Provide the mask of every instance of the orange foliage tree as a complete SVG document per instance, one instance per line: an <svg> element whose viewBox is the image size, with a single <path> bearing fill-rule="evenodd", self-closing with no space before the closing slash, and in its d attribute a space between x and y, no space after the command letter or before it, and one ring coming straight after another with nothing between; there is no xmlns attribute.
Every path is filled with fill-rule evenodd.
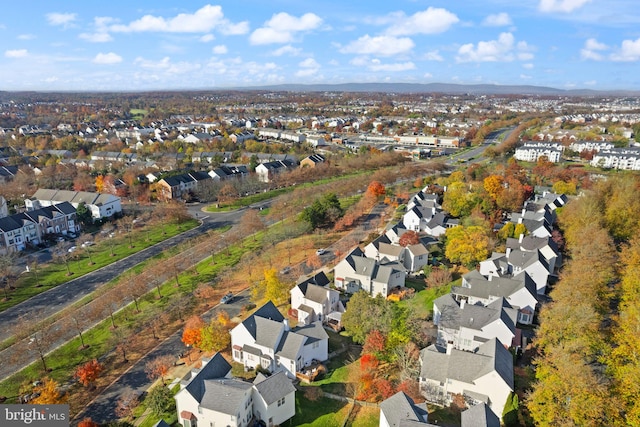
<svg viewBox="0 0 640 427"><path fill-rule="evenodd" d="M185 345L190 346L198 347L202 339L201 331L204 326L204 322L200 317L196 315L189 318L186 322L184 330L182 336L182 341Z"/></svg>
<svg viewBox="0 0 640 427"><path fill-rule="evenodd" d="M96 192L103 192L104 188L104 176L102 175L98 175L95 180L95 184Z"/></svg>
<svg viewBox="0 0 640 427"><path fill-rule="evenodd" d="M173 365L174 367L175 357L170 355L166 355L164 356L160 356L153 359L146 363L145 368L145 372L148 378L152 380L159 378L161 378L163 384L164 384L164 380L170 369Z"/></svg>
<svg viewBox="0 0 640 427"><path fill-rule="evenodd" d="M417 244L421 242L420 241L419 234L414 231L410 230L403 233L398 242L400 246L404 247Z"/></svg>
<svg viewBox="0 0 640 427"><path fill-rule="evenodd" d="M99 427L99 424L95 423L89 416L78 423L78 427Z"/></svg>
<svg viewBox="0 0 640 427"><path fill-rule="evenodd" d="M86 387L95 382L100 374L103 370L103 365L95 359L93 359L77 368L74 377L78 379L78 381Z"/></svg>
<svg viewBox="0 0 640 427"><path fill-rule="evenodd" d="M377 355L382 352L385 348L386 338L379 330L372 330L367 336L363 345L363 350L362 350L365 355Z"/></svg>
<svg viewBox="0 0 640 427"><path fill-rule="evenodd" d="M366 192L368 195L376 197L376 198L385 194L386 193L386 189L384 185L380 182L378 181L372 181L369 185Z"/></svg>

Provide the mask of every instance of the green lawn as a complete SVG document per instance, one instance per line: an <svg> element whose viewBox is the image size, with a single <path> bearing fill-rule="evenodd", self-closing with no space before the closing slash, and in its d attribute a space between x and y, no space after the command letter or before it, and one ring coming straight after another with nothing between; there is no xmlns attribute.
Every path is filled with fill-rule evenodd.
<svg viewBox="0 0 640 427"><path fill-rule="evenodd" d="M133 232L129 241L129 236L124 234L116 236L113 241L105 240L89 248L87 253L79 248L73 254L67 266L63 263L52 263L38 267L36 281L36 271L32 268L30 274L23 274L15 284L16 289L10 292L10 300L0 300L0 311L3 311L38 294L53 288L61 284L103 267L192 228L198 225L198 221L190 220L179 224L166 224L163 230L159 227L145 231ZM73 274L68 276L68 270ZM113 243L113 256L111 256Z"/></svg>
<svg viewBox="0 0 640 427"><path fill-rule="evenodd" d="M450 292L452 286L459 286L461 283L461 278L446 285L436 288L432 288L426 289L424 285L424 281L415 281L407 280L407 286L416 289L416 292L413 298L408 299L398 302L399 305L411 308L415 310L415 313L421 317L427 318L431 316L433 309L433 301L439 297Z"/></svg>
<svg viewBox="0 0 640 427"><path fill-rule="evenodd" d="M300 391L296 393L296 413L294 417L283 425L286 426L315 427L341 427L348 413L348 404L344 402L322 397L312 401L306 398L304 393Z"/></svg>

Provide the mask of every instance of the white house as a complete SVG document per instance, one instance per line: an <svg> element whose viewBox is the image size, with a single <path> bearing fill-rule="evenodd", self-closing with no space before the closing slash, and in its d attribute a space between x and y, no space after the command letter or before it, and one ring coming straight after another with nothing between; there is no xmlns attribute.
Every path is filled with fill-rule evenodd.
<svg viewBox="0 0 640 427"><path fill-rule="evenodd" d="M47 189L38 189L31 198L25 200L25 205L28 210L32 210L47 206L51 206L63 202L69 202L76 210L80 204L84 203L94 219L99 219L111 217L122 212L121 202L120 198L111 194L103 193L87 192L63 190Z"/></svg>
<svg viewBox="0 0 640 427"><path fill-rule="evenodd" d="M336 266L334 270L334 279L336 287L344 290L349 293L355 293L362 289L372 296L381 295L386 298L394 288L400 288L405 286L406 270L399 262L380 262L374 259L367 258L359 248L356 248L341 261Z"/></svg>
<svg viewBox="0 0 640 427"><path fill-rule="evenodd" d="M507 398L514 389L513 374L513 356L495 337L481 345L476 352L469 352L455 349L450 346L446 349L435 345L430 346L422 350L420 354L421 370L419 380L421 392L427 401L447 406L452 402L454 395L462 395L466 402L475 404L485 403L497 417L501 418Z"/></svg>
<svg viewBox="0 0 640 427"><path fill-rule="evenodd" d="M400 391L379 404L380 410L380 416L379 427L394 427L433 426L426 421L428 421L428 411L425 403L417 404L407 395L404 392Z"/></svg>
<svg viewBox="0 0 640 427"><path fill-rule="evenodd" d="M506 244L507 249L524 251L529 252L534 252L539 251L548 263L550 272L554 275L561 266L562 260L561 254L555 242L550 237L544 238L540 237L519 235L519 238L508 238Z"/></svg>
<svg viewBox="0 0 640 427"><path fill-rule="evenodd" d="M204 365L200 370L192 371L181 381L180 390L175 396L178 421L185 427L228 425L243 427L251 425L254 421L261 420L268 426L280 425L295 415L295 387L283 372L266 377L260 373L252 383L230 378L231 367L218 352L211 360L203 361Z"/></svg>
<svg viewBox="0 0 640 427"><path fill-rule="evenodd" d="M291 300L291 308L297 310L298 314L298 322L307 325L318 321L326 324L329 314L337 312L344 313L344 307L339 298L339 292L328 287L329 281L323 271L293 287L290 292Z"/></svg>
<svg viewBox="0 0 640 427"><path fill-rule="evenodd" d="M541 157L545 156L549 162L556 163L561 160L562 152L562 148L561 144L555 143L546 143L540 142L538 143L528 143L516 149L513 157L518 160L530 162L536 162Z"/></svg>
<svg viewBox="0 0 640 427"><path fill-rule="evenodd" d="M501 427L500 419L484 402L471 406L471 407L461 412L461 427Z"/></svg>
<svg viewBox="0 0 640 427"><path fill-rule="evenodd" d="M499 298L485 306L468 304L463 299L458 303L452 294L446 294L434 300L433 317L433 323L438 326L437 344L443 347L450 345L457 349L470 351L474 351L483 343L492 338L496 338L507 348L512 346L516 330L517 310L513 309L504 298Z"/></svg>
<svg viewBox="0 0 640 427"><path fill-rule="evenodd" d="M320 322L316 322L303 326L290 329L288 322L271 302L268 302L248 318L230 331L233 360L244 365L246 369L255 369L258 365L271 372L283 372L291 378L295 378L296 374L315 361L325 361L328 357L328 336Z"/></svg>
<svg viewBox="0 0 640 427"><path fill-rule="evenodd" d="M486 306L500 298L505 298L512 307L518 310L518 315L517 322L524 324L531 324L538 304L536 285L526 272L511 278L509 277L483 276L477 270L473 270L463 276L461 286L455 286L451 288L451 293L456 301L460 303L464 300L468 304L474 305L479 304Z"/></svg>

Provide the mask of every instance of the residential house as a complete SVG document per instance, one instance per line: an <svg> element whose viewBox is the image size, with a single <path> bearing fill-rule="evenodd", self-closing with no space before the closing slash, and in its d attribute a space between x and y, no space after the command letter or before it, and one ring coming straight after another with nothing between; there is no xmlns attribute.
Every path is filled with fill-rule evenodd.
<svg viewBox="0 0 640 427"><path fill-rule="evenodd" d="M518 160L530 162L535 162L540 158L544 156L549 162L556 163L560 162L562 156L563 148L561 144L557 143L552 143L538 142L536 143L526 143L516 149L513 157Z"/></svg>
<svg viewBox="0 0 640 427"><path fill-rule="evenodd" d="M379 404L380 410L380 416L379 427L418 427L433 426L428 421L428 411L425 403L417 404L407 395L401 391L383 401Z"/></svg>
<svg viewBox="0 0 640 427"><path fill-rule="evenodd" d="M525 270L536 284L537 294L545 294L549 276L551 272L548 262L539 250L535 251L531 251L513 250L507 247L507 253L493 253L490 259L480 262L479 267L479 271L481 275L498 277L508 275L517 275Z"/></svg>
<svg viewBox="0 0 640 427"><path fill-rule="evenodd" d="M0 183L5 183L12 180L14 176L18 173L18 167L16 166L4 166L0 165Z"/></svg>
<svg viewBox="0 0 640 427"><path fill-rule="evenodd" d="M497 338L506 348L511 347L516 334L517 311L502 297L497 299L486 306L469 304L463 299L458 302L452 294L446 294L434 300L433 315L433 323L438 327L437 344L443 347L450 345L457 349L470 351L474 351L483 343L493 338Z"/></svg>
<svg viewBox="0 0 640 427"><path fill-rule="evenodd" d="M281 425L295 414L295 388L283 372L266 377L259 374L253 383L230 378L231 367L218 352L212 359L203 361L204 365L200 370L190 372L180 383L181 388L175 396L178 419L181 425L189 427L216 425L231 425L241 427L249 426L255 421L263 421L268 426Z"/></svg>
<svg viewBox="0 0 640 427"><path fill-rule="evenodd" d="M218 181L225 180L231 178L241 178L249 176L249 172L246 166L242 165L237 166L225 165L221 165L221 166L210 171L208 173L211 178Z"/></svg>
<svg viewBox="0 0 640 427"><path fill-rule="evenodd" d="M392 244L387 234L383 234L365 247L364 252L366 257L386 262L393 261L401 263L408 272L416 272L422 269L428 262L429 251L425 245L421 243L404 247L397 244Z"/></svg>
<svg viewBox="0 0 640 427"><path fill-rule="evenodd" d="M314 168L320 164L324 163L326 160L324 156L320 154L313 154L305 158L300 161L300 166L301 168L308 167Z"/></svg>
<svg viewBox="0 0 640 427"><path fill-rule="evenodd" d="M111 194L104 193L86 192L65 190L45 189L38 189L31 198L25 200L25 205L28 210L38 209L42 207L55 205L64 202L69 202L76 210L82 202L91 213L93 220L108 218L122 213L121 200L120 198Z"/></svg>
<svg viewBox="0 0 640 427"><path fill-rule="evenodd" d="M230 331L233 360L244 365L246 369L255 369L258 365L271 372L283 372L291 378L295 378L296 374L315 361L325 361L328 357L328 336L320 322L316 322L296 328L290 328L288 322L270 301L249 317Z"/></svg>
<svg viewBox="0 0 640 427"><path fill-rule="evenodd" d="M543 255L549 266L550 274L556 274L562 263L562 256L555 242L550 237L544 238L540 237L519 235L519 238L508 238L506 244L506 249L519 250L527 252L534 252L538 251Z"/></svg>
<svg viewBox="0 0 640 427"><path fill-rule="evenodd" d="M501 418L508 397L514 389L513 370L513 356L500 342L496 337L484 343L474 352L459 350L449 345L446 349L436 345L432 345L420 351L420 359L421 369L419 379L420 390L427 401L447 406L451 404L455 395L461 395L469 406L481 403L486 404L497 417Z"/></svg>
<svg viewBox="0 0 640 427"><path fill-rule="evenodd" d="M461 427L501 427L500 418L483 402L475 405L461 412Z"/></svg>
<svg viewBox="0 0 640 427"><path fill-rule="evenodd" d="M160 185L162 197L166 199L179 199L187 196L195 192L198 188L199 182L210 180L213 178L208 173L201 171L193 171L186 173L167 177L159 180L158 183Z"/></svg>
<svg viewBox="0 0 640 427"><path fill-rule="evenodd" d="M463 276L461 286L452 286L451 293L454 298L460 305L462 301L472 305L480 304L486 306L503 297L513 308L518 310L517 321L522 324L532 324L535 312L538 305L537 292L535 283L525 271L514 277L483 276L479 271L473 270Z"/></svg>
<svg viewBox="0 0 640 427"><path fill-rule="evenodd" d="M258 177L261 182L271 182L278 174L283 172L289 170L295 166L295 163L289 160L278 160L262 163L256 166L255 171Z"/></svg>
<svg viewBox="0 0 640 427"><path fill-rule="evenodd" d="M379 261L366 257L360 249L356 248L341 261L336 266L334 270L335 282L336 287L350 293L355 293L362 289L372 296L381 295L386 298L394 288L400 288L405 286L406 271L402 264L395 262L387 262Z"/></svg>
<svg viewBox="0 0 640 427"><path fill-rule="evenodd" d="M301 282L292 288L290 292L291 298L291 308L297 311L298 322L302 324L307 325L317 321L326 323L330 314L336 312L341 313L345 312L344 307L339 298L339 292L327 286L331 283L323 271Z"/></svg>

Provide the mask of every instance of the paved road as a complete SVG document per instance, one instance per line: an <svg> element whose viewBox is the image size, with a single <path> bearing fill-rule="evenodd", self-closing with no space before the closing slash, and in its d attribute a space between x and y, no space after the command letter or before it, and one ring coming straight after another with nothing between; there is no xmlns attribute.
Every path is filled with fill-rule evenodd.
<svg viewBox="0 0 640 427"><path fill-rule="evenodd" d="M149 361L161 356L170 355L175 356L177 361L180 354L187 350L181 339L182 330L179 330L161 343L136 363L125 373L107 388L76 417L75 424L86 417L91 417L94 422L105 423L117 419L115 412L118 399L127 393L132 391L139 395L146 391L152 383L148 378L145 372L145 364ZM206 324L219 310L224 309L232 319L239 314L243 305L248 303L249 291L243 291L234 298L230 304L216 306L201 316Z"/></svg>
<svg viewBox="0 0 640 427"><path fill-rule="evenodd" d="M199 211L199 217L202 222L200 226L159 243L121 260L115 262L98 270L79 277L33 297L0 313L0 322L3 326L0 330L0 342L12 336L12 332L22 316L29 318L45 319L70 305L94 291L101 286L136 265L160 253L165 250L202 234L208 230L222 227L236 223L239 219L235 213L204 214ZM0 371L0 379L3 375Z"/></svg>

